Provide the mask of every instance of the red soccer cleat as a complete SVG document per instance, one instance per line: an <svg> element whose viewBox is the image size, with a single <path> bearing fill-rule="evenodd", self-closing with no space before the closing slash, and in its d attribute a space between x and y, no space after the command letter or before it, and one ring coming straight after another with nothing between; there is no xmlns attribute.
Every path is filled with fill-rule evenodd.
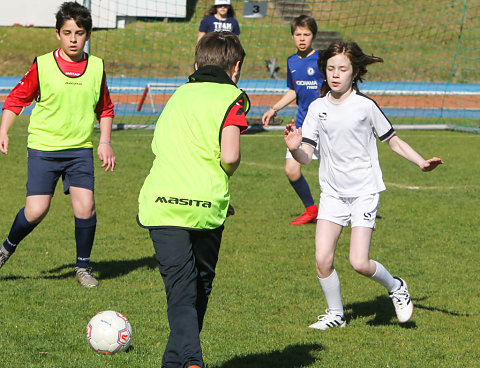
<svg viewBox="0 0 480 368"><path fill-rule="evenodd" d="M292 225L299 225L316 222L317 217L318 213L318 208L315 204L311 206L307 207L305 212L302 215L291 222L289 223Z"/></svg>

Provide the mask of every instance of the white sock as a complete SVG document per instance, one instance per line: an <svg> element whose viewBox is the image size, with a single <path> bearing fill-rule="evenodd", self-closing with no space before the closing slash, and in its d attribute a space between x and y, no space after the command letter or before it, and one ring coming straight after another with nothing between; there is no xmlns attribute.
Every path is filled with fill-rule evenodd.
<svg viewBox="0 0 480 368"><path fill-rule="evenodd" d="M331 275L326 278L321 278L317 276L323 291L324 295L326 299L329 310L338 314L344 315L343 305L342 301L340 283L336 270L334 270Z"/></svg>
<svg viewBox="0 0 480 368"><path fill-rule="evenodd" d="M400 281L394 278L389 272L383 265L376 261L374 261L376 265L376 269L375 273L371 277L371 279L379 283L385 287L386 289L387 287L388 292L392 292L398 289L401 285Z"/></svg>

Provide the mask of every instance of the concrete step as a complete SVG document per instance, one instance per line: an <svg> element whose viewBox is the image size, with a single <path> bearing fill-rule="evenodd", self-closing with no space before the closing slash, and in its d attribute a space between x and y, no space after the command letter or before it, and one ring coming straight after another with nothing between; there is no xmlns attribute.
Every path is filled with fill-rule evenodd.
<svg viewBox="0 0 480 368"><path fill-rule="evenodd" d="M275 3L275 8L281 18L286 21L290 21L294 18L298 16L303 14L307 15L311 15L312 13L311 5L303 0L293 1L295 0L276 0Z"/></svg>
<svg viewBox="0 0 480 368"><path fill-rule="evenodd" d="M335 31L327 31L319 30L317 33L316 37L312 44L312 48L322 50L327 48L331 42L337 41L342 39L339 33Z"/></svg>

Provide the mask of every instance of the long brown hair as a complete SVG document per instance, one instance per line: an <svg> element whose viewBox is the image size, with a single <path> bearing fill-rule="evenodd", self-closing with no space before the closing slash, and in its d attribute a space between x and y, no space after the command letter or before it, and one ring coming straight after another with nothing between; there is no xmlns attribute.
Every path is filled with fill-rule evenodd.
<svg viewBox="0 0 480 368"><path fill-rule="evenodd" d="M205 12L204 16L207 16L214 15L217 13L217 9L215 5L213 6ZM227 17L235 17L235 12L232 6L230 5L228 5Z"/></svg>
<svg viewBox="0 0 480 368"><path fill-rule="evenodd" d="M334 41L329 45L327 49L320 52L318 63L319 70L321 71L326 79L326 67L328 59L340 54L345 54L351 62L353 70L353 87L358 93L358 82L363 82L363 77L367 72L366 66L378 62L383 62L382 58L371 55L366 55L358 45L357 43L352 41L348 42L340 41ZM323 97L331 90L325 78L320 89L320 97Z"/></svg>

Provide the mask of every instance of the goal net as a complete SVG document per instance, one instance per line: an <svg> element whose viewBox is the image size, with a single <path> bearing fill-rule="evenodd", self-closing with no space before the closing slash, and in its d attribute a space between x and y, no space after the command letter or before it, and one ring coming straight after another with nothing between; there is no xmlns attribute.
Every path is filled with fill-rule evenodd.
<svg viewBox="0 0 480 368"><path fill-rule="evenodd" d="M480 117L480 2L464 0L342 0L303 1L298 0L247 1L231 0L241 30L240 39L247 53L239 86L249 94L252 104L251 117L260 117L286 90L286 58L296 51L290 32L290 20L301 14L313 15L317 22L319 30L313 48L322 49L335 39L356 41L365 53L383 57L384 63L370 66L366 81L360 85L360 90L375 99L387 115L400 122L411 123L417 118L431 118L432 123L444 123L475 126ZM90 0L90 4L94 18L94 26L99 23L102 28L94 30L90 46L91 53L104 58L112 98L116 106L116 123L154 123L166 102L176 88L186 82L193 69L194 52L200 23L205 13L213 4L213 0ZM280 122L295 115L294 104L280 111Z"/></svg>

